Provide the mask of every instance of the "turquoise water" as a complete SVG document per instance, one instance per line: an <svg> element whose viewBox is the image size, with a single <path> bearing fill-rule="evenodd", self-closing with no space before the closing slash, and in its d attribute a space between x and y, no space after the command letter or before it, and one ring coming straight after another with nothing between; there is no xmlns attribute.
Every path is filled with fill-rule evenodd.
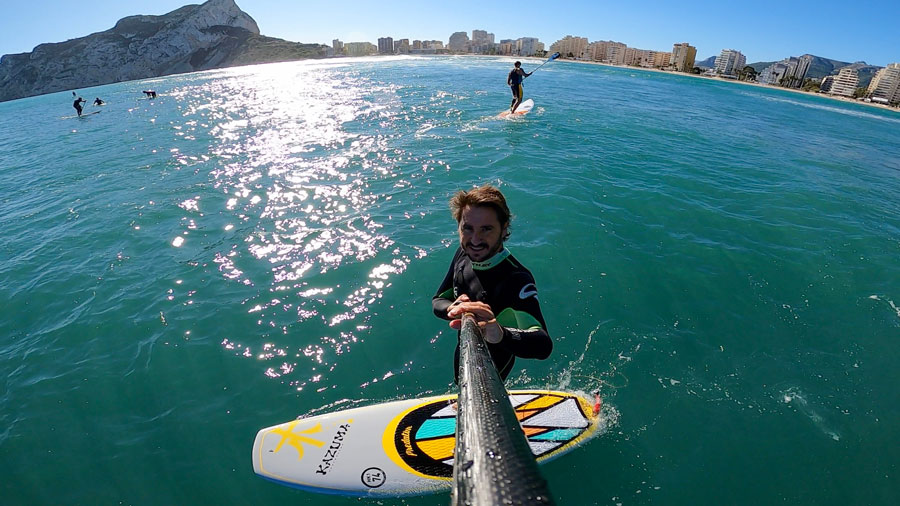
<svg viewBox="0 0 900 506"><path fill-rule="evenodd" d="M534 272L555 349L547 361L519 361L508 386L603 391L611 426L606 433L542 469L559 504L892 504L900 498L900 346L900 114L811 96L645 71L553 62L526 81L526 96L536 100L536 110L522 119L494 118L510 101L504 79L511 60L487 58L403 58L285 63L199 73L78 90L90 103L97 95L108 102L100 114L74 119L70 91L0 104L0 477L3 504L359 504L359 500L310 494L269 483L251 472L250 449L257 430L308 413L451 391L455 332L431 315L430 300L452 257L456 231L446 203L455 190L490 181L502 187L515 214L509 248ZM447 504L449 496L428 496L368 504ZM155 101L141 98L148 87L161 93Z"/></svg>

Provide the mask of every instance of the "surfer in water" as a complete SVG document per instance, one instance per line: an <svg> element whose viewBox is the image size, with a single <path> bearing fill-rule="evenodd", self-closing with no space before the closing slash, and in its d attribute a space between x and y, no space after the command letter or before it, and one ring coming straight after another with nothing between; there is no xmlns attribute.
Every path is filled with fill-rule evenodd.
<svg viewBox="0 0 900 506"><path fill-rule="evenodd" d="M148 96L146 97L152 99L157 97L157 93L155 91L151 90L145 90L142 92Z"/></svg>
<svg viewBox="0 0 900 506"><path fill-rule="evenodd" d="M450 321L450 327L459 330L462 325L461 318L464 313L472 313L482 331L491 356L501 378L505 379L511 371L516 357L546 359L552 351L552 342L542 315L533 276L503 245L508 237L511 215L504 196L497 188L489 184L467 191L459 191L450 201L451 212L457 222L460 245L441 284L433 298L433 312L438 317ZM455 377L459 368L459 346L455 353Z"/></svg>
<svg viewBox="0 0 900 506"><path fill-rule="evenodd" d="M507 82L511 89L513 97L510 108L510 112L514 113L516 109L523 100L523 88L522 83L524 79L533 73L526 73L521 67L521 62L517 60L514 64L514 68L509 72Z"/></svg>
<svg viewBox="0 0 900 506"><path fill-rule="evenodd" d="M82 97L77 97L74 101L72 106L76 109L78 116L81 116L83 107L82 105L86 102ZM75 94L73 91L73 96L75 96Z"/></svg>
<svg viewBox="0 0 900 506"><path fill-rule="evenodd" d="M106 104L104 103L106 102L102 101L98 96L93 103L93 105L98 106Z"/></svg>

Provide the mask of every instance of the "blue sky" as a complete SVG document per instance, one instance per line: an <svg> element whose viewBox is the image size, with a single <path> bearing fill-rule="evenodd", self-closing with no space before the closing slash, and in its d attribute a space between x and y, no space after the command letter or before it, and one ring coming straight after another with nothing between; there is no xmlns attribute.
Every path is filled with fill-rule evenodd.
<svg viewBox="0 0 900 506"><path fill-rule="evenodd" d="M590 41L615 40L640 49L670 50L674 42L688 42L698 48L698 60L716 55L725 47L742 51L750 62L777 60L806 53L847 62L861 61L880 66L900 61L900 31L896 27L898 0L833 1L757 0L738 2L703 0L635 0L630 2L594 0L541 1L397 0L237 0L238 5L256 20L263 34L298 42L330 43L336 37L345 42L367 41L375 43L379 37L448 41L451 32L483 29L495 34L496 40L528 36L537 37L547 45L567 35L587 37ZM27 52L40 43L62 41L109 29L122 17L137 14L163 14L191 2L184 0L155 0L148 2L124 2L120 0L88 0L81 2L54 0L12 0L3 7L0 19L0 54Z"/></svg>

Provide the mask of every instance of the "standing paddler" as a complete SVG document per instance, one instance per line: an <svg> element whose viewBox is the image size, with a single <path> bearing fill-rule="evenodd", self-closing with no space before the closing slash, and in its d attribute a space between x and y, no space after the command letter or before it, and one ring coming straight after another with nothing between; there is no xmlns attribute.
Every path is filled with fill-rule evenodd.
<svg viewBox="0 0 900 506"><path fill-rule="evenodd" d="M517 60L514 64L514 68L509 72L507 82L511 89L513 97L510 108L510 113L514 113L516 109L521 103L523 99L523 88L522 84L525 78L529 76L533 73L526 73L521 67L521 62Z"/></svg>

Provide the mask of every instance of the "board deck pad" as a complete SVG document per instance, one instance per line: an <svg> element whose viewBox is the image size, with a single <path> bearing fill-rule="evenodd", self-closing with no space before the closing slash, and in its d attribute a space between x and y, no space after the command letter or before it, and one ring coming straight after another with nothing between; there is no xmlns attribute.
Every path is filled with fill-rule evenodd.
<svg viewBox="0 0 900 506"><path fill-rule="evenodd" d="M253 446L253 468L258 475L278 483L315 492L348 495L408 496L448 490L451 485L456 423L456 394L426 398L396 401L345 410L296 420L260 430ZM508 393L537 462L545 462L574 448L596 434L600 419L593 414L591 403L580 394L560 391L522 390Z"/></svg>
<svg viewBox="0 0 900 506"><path fill-rule="evenodd" d="M534 105L534 101L531 99L527 99L520 104L516 109L515 113L511 113L508 109L500 113L500 117L515 116L524 115L528 113L533 109Z"/></svg>

